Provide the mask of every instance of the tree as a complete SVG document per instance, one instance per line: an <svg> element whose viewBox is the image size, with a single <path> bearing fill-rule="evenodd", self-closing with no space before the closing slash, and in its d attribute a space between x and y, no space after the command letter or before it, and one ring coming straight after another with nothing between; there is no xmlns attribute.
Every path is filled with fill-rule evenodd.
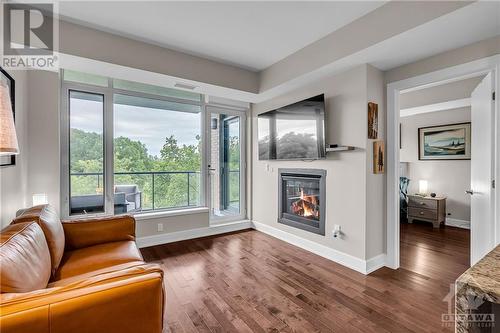
<svg viewBox="0 0 500 333"><path fill-rule="evenodd" d="M92 132L86 132L75 128L71 128L70 133L70 140L71 144L70 155L71 171L72 173L81 172L103 172L103 136L104 135ZM90 170L85 168L91 166ZM88 161L96 161L94 162L88 163ZM83 164L82 161L86 161Z"/></svg>
<svg viewBox="0 0 500 333"><path fill-rule="evenodd" d="M172 135L165 138L165 142L158 156L149 155L145 144L140 141L135 141L123 136L114 139L114 156L115 184L134 184L138 185L143 194L143 208L153 208L153 190L155 199L154 208L167 208L179 206L198 204L200 195L201 139L200 135L196 136L197 144L179 146L176 138ZM89 175L71 176L71 195L95 194L98 188L103 187L103 134L88 132L77 129L71 129L71 173L97 173ZM154 186L152 172L156 172ZM189 183L189 201L187 196L188 192Z"/></svg>
<svg viewBox="0 0 500 333"><path fill-rule="evenodd" d="M115 154L114 166L115 172L128 171L150 171L153 164L153 160L148 154L146 146L139 141L134 141L129 138L122 136L114 139L114 156Z"/></svg>

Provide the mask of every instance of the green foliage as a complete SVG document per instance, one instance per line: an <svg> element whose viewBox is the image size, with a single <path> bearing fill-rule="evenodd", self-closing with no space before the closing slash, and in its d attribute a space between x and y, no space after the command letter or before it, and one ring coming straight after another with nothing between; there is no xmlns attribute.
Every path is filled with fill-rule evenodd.
<svg viewBox="0 0 500 333"><path fill-rule="evenodd" d="M81 172L103 172L103 134L85 132L81 130L72 128L70 132L70 138L71 146L70 151L71 171L72 173Z"/></svg>
<svg viewBox="0 0 500 333"><path fill-rule="evenodd" d="M121 136L114 139L114 153L115 185L121 185L134 184L138 185L142 193L142 209L157 209L200 205L201 136L196 136L197 144L191 145L180 145L173 135L165 138L165 142L158 156L150 155L146 147L142 142ZM95 194L103 189L103 135L72 128L70 134L70 143L71 173L92 173L88 175L71 175L71 195ZM240 164L240 141L238 136L231 136L229 140L228 160L229 168L229 199L232 206L239 206L240 180L239 176ZM155 172L153 185L153 176L150 172ZM153 189L154 191L154 206L153 203Z"/></svg>
<svg viewBox="0 0 500 333"><path fill-rule="evenodd" d="M123 136L114 139L114 154L115 184L137 184L142 192L142 209L153 209L153 176L150 172L155 171L154 180L154 209L188 206L187 205L199 205L200 197L201 142L200 136L195 137L199 144L180 146L174 136L167 137L158 157L149 155L146 146L141 142ZM71 173L98 173L94 175L71 175L71 189L72 195L95 194L103 185L103 135L71 128L70 143ZM135 174L121 174L131 172ZM188 198L188 185L189 187L189 201Z"/></svg>
<svg viewBox="0 0 500 333"><path fill-rule="evenodd" d="M145 145L139 141L134 141L126 137L122 136L114 139L114 166L115 172L136 171L150 171L153 164L153 158L149 156Z"/></svg>
<svg viewBox="0 0 500 333"><path fill-rule="evenodd" d="M240 141L238 136L233 136L229 138L229 154L228 158L229 166L229 200L231 206L239 206L240 188Z"/></svg>

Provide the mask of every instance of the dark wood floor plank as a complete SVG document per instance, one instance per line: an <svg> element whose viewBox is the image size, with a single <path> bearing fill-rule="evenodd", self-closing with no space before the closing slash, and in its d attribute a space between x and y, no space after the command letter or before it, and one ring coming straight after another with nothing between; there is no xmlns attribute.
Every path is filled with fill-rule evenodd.
<svg viewBox="0 0 500 333"><path fill-rule="evenodd" d="M447 312L447 305L443 300L455 279L468 268L470 235L467 230L449 227L436 230L430 224L401 224L401 268L397 270L383 268L366 276L318 256L259 232L251 230L146 248L141 250L146 261L159 263L164 268L166 297L165 332L259 332L287 332L452 332L454 328L441 325L441 314Z"/></svg>

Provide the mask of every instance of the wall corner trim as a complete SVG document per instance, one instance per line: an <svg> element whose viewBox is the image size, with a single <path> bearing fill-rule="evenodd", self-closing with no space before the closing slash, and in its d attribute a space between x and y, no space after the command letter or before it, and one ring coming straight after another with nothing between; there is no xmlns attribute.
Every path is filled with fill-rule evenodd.
<svg viewBox="0 0 500 333"><path fill-rule="evenodd" d="M366 261L366 274L369 274L385 266L386 258L386 254L382 253Z"/></svg>
<svg viewBox="0 0 500 333"><path fill-rule="evenodd" d="M330 260L366 275L385 265L385 254L379 255L367 261L361 259L342 252L306 239L256 221L252 221L253 227L256 230L264 233L315 254Z"/></svg>

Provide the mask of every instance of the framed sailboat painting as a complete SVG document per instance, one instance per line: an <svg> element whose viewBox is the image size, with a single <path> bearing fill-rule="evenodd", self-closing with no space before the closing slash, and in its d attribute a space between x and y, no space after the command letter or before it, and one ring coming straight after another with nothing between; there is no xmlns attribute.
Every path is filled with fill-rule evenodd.
<svg viewBox="0 0 500 333"><path fill-rule="evenodd" d="M471 122L465 123L420 128L418 129L419 141L419 160L470 160L471 156Z"/></svg>

